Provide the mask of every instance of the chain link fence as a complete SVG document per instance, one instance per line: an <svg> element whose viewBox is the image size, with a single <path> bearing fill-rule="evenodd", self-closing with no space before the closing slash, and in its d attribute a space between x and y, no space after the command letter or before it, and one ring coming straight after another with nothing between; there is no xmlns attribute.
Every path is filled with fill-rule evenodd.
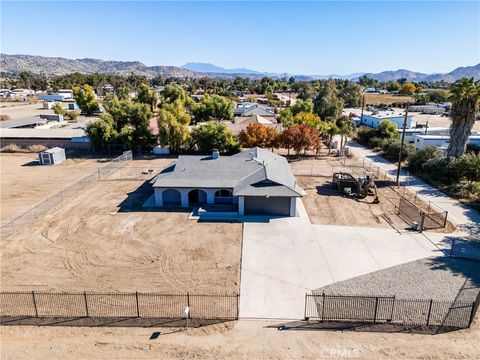
<svg viewBox="0 0 480 360"><path fill-rule="evenodd" d="M45 214L46 212L60 204L65 200L69 199L73 196L88 188L101 179L104 174L112 174L120 169L133 159L132 155L132 151L127 151L118 157L112 160L106 165L95 172L85 176L74 183L69 185L50 195L45 198L28 209L4 222L0 229L0 234L2 239L7 238L29 225Z"/></svg>

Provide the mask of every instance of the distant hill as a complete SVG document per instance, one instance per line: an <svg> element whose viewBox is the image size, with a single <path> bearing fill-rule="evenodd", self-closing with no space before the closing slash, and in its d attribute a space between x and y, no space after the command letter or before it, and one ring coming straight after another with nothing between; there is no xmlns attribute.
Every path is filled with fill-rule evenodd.
<svg viewBox="0 0 480 360"><path fill-rule="evenodd" d="M261 72L245 68L240 68L228 69L221 67L215 65L210 63L199 63L191 62L182 66L181 68L186 69L197 72L206 73L212 73L235 74L255 74L257 75L262 74Z"/></svg>
<svg viewBox="0 0 480 360"><path fill-rule="evenodd" d="M0 54L0 71L16 73L22 71L30 71L37 74L54 75L63 75L76 72L84 73L88 74L93 73L106 73L122 75L128 75L132 73L149 77L159 75L181 77L196 77L201 75L186 69L172 66L161 66L149 67L142 63L137 61L130 62L120 61L106 61L98 59L85 58L83 59L70 59L58 57L49 57L26 55L14 55Z"/></svg>
<svg viewBox="0 0 480 360"><path fill-rule="evenodd" d="M168 77L186 77L197 78L201 77L232 78L236 76L241 76L258 79L264 76L277 77L277 78L294 76L296 80L330 79L329 78L356 80L365 73L359 73L344 75L333 74L329 75L295 75L283 73L277 73L261 72L245 68L228 69L208 63L187 63L181 67L171 66L149 66L137 61L106 61L98 59L85 58L81 59L72 59L57 57L48 57L28 55L14 55L0 54L0 71L15 73L23 71L30 71L37 74L54 75L62 75L76 72L85 73L106 73L122 75L128 75L132 73L149 77L160 75ZM440 81L453 82L462 77L473 77L480 80L480 63L474 66L460 67L446 74L426 74L403 69L394 71L386 71L378 73L366 73L365 75L378 81L390 81L405 78L409 81Z"/></svg>
<svg viewBox="0 0 480 360"><path fill-rule="evenodd" d="M446 74L428 74L401 69L394 71L386 71L378 73L367 73L363 75L378 81L383 82L397 80L405 77L409 81L419 82L420 81L434 82L438 81L453 82L463 77L472 77L476 79L480 79L480 63L474 66L460 67ZM357 77L352 80L358 80L358 77Z"/></svg>

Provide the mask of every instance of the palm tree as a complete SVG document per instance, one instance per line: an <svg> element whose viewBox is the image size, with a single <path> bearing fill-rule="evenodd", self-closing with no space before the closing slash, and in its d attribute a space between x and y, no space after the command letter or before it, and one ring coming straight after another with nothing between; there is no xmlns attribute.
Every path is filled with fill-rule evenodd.
<svg viewBox="0 0 480 360"><path fill-rule="evenodd" d="M333 138L333 136L339 133L339 129L335 123L329 123L326 132L328 136L328 154L332 153L331 152L331 145Z"/></svg>
<svg viewBox="0 0 480 360"><path fill-rule="evenodd" d="M480 80L475 82L473 78L462 78L450 86L450 99L452 103L450 133L450 141L447 153L448 157L458 157L464 154L466 148L466 144L470 135L479 111L480 101Z"/></svg>
<svg viewBox="0 0 480 360"><path fill-rule="evenodd" d="M346 144L347 137L353 129L353 123L348 116L341 116L341 117L337 119L336 124L338 128L338 132L341 136L341 140L340 149L343 149Z"/></svg>

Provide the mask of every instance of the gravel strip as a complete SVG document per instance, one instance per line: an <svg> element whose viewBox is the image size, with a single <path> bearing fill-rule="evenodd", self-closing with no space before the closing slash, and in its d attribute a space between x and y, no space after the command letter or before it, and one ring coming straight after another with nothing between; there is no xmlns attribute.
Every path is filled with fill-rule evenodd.
<svg viewBox="0 0 480 360"><path fill-rule="evenodd" d="M414 261L336 283L314 290L313 293L319 293L345 295L394 295L398 298L409 299L428 299L441 300L474 301L480 290L480 262L472 260L446 257L434 257Z"/></svg>

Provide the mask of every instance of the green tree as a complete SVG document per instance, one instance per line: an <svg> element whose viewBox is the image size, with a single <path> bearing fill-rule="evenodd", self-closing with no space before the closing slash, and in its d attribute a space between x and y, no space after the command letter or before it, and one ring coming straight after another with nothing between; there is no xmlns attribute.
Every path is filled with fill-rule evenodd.
<svg viewBox="0 0 480 360"><path fill-rule="evenodd" d="M313 112L313 107L314 107L313 102L310 98L306 100L298 99L294 105L290 107L291 112L294 116L300 112L311 113Z"/></svg>
<svg viewBox="0 0 480 360"><path fill-rule="evenodd" d="M95 94L92 87L88 85L84 85L80 87L73 87L73 96L77 104L84 113L88 115L93 115L94 113L99 111L99 106L97 101L95 97Z"/></svg>
<svg viewBox="0 0 480 360"><path fill-rule="evenodd" d="M60 103L56 103L52 106L52 110L53 110L55 114L64 116L63 115L65 114L65 110L61 105Z"/></svg>
<svg viewBox="0 0 480 360"><path fill-rule="evenodd" d="M447 153L448 157L458 157L464 154L466 149L466 144L471 134L472 129L478 116L480 100L480 80L474 81L474 79L463 78L450 86L450 100L452 103L450 133L450 141Z"/></svg>
<svg viewBox="0 0 480 360"><path fill-rule="evenodd" d="M288 127L292 125L293 125L293 115L290 109L291 108L281 109L278 117L278 121L285 127Z"/></svg>
<svg viewBox="0 0 480 360"><path fill-rule="evenodd" d="M177 152L190 138L189 126L191 118L186 112L183 102L179 99L172 103L166 104L160 109L158 115L159 141L162 146L168 146L172 152Z"/></svg>
<svg viewBox="0 0 480 360"><path fill-rule="evenodd" d="M362 97L361 88L358 84L348 81L341 89L338 96L342 99L345 106L350 107L360 107L362 102Z"/></svg>
<svg viewBox="0 0 480 360"><path fill-rule="evenodd" d="M328 154L332 153L331 152L331 146L333 139L333 137L339 133L339 130L336 124L334 123L328 123L328 125L325 130L328 137Z"/></svg>
<svg viewBox="0 0 480 360"><path fill-rule="evenodd" d="M129 99L130 94L130 90L129 87L125 86L121 86L117 88L115 92L117 98L121 100L125 100Z"/></svg>
<svg viewBox="0 0 480 360"><path fill-rule="evenodd" d="M216 149L223 153L234 153L240 151L240 145L235 138L232 132L227 128L225 124L218 122L210 121L207 123L193 128L191 134L193 147L201 153L211 153L213 149Z"/></svg>
<svg viewBox="0 0 480 360"><path fill-rule="evenodd" d="M386 90L390 92L395 91L399 91L401 88L400 84L397 83L399 82L394 81L390 81L392 82L387 83L386 88Z"/></svg>
<svg viewBox="0 0 480 360"><path fill-rule="evenodd" d="M397 124L387 119L383 121L382 121L378 127L376 131L376 135L381 138L386 139L393 139L397 137L398 137L398 128Z"/></svg>
<svg viewBox="0 0 480 360"><path fill-rule="evenodd" d="M320 116L321 119L334 119L338 118L341 114L343 110L343 101L338 96L338 91L335 83L333 80L329 80L324 82L320 89L314 102L314 109L316 114Z"/></svg>
<svg viewBox="0 0 480 360"><path fill-rule="evenodd" d="M178 100L185 102L187 101L188 96L186 92L181 86L174 84L168 84L161 92L161 102L164 103L172 103Z"/></svg>
<svg viewBox="0 0 480 360"><path fill-rule="evenodd" d="M149 105L151 111L154 111L157 107L158 100L156 92L147 85L143 83L142 82L137 89L137 93L136 100L137 102Z"/></svg>
<svg viewBox="0 0 480 360"><path fill-rule="evenodd" d="M113 140L117 135L114 129L114 120L110 114L103 114L99 120L90 122L87 126L86 131L90 140L94 146L95 150L102 150L106 144Z"/></svg>
<svg viewBox="0 0 480 360"><path fill-rule="evenodd" d="M234 108L233 102L227 98L222 96L205 94L202 98L202 102L193 107L193 113L197 122L202 121L207 121L212 119L223 120L228 120L233 118Z"/></svg>

